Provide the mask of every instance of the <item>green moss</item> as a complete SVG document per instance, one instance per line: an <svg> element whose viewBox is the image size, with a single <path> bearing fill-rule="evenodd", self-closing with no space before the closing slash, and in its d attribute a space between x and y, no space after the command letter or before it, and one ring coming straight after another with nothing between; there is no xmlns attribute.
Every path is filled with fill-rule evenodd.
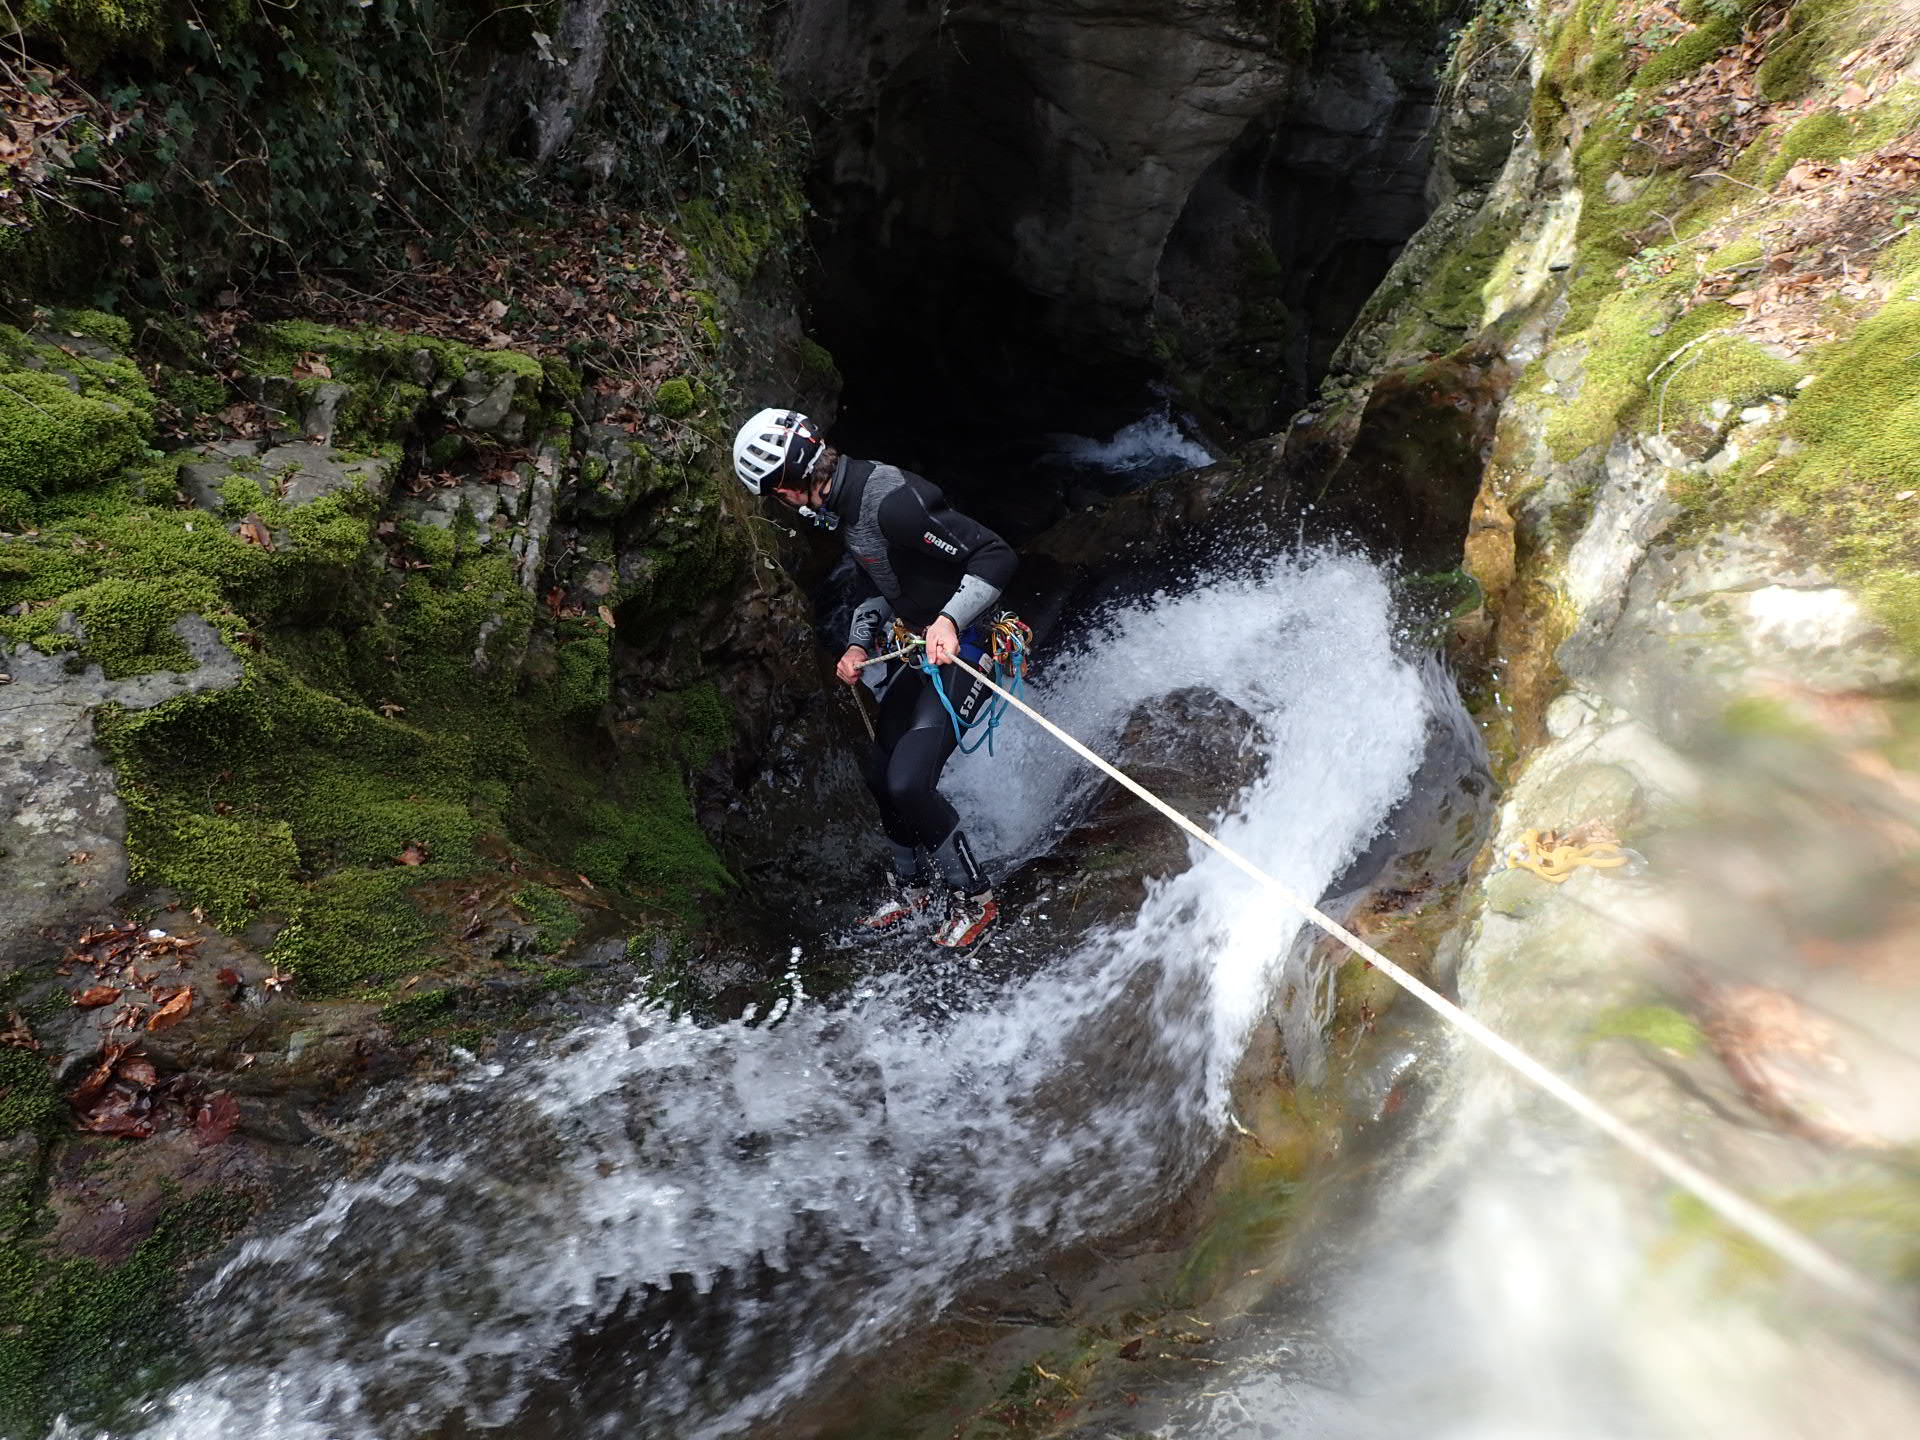
<svg viewBox="0 0 1920 1440"><path fill-rule="evenodd" d="M23 0L19 19L26 33L56 42L69 58L82 65L94 65L119 52L157 54L165 37L170 11L164 0Z"/></svg>
<svg viewBox="0 0 1920 1440"><path fill-rule="evenodd" d="M805 200L793 178L769 174L747 177L734 188L743 195L758 191L758 200L728 205L697 197L681 205L676 216L676 233L698 266L708 274L742 287L750 281L763 260L777 247L786 244L796 233L805 213Z"/></svg>
<svg viewBox="0 0 1920 1440"><path fill-rule="evenodd" d="M1714 401L1726 401L1737 409L1777 395L1790 396L1805 372L1797 362L1781 357L1751 341L1735 336L1722 336L1703 342L1654 378L1655 409L1668 427L1703 416Z"/></svg>
<svg viewBox="0 0 1920 1440"><path fill-rule="evenodd" d="M132 872L135 879L173 885L224 927L239 928L264 910L284 911L294 906L302 864L292 826L285 820L255 815L237 816L193 810L179 798L135 782L126 797L131 833Z"/></svg>
<svg viewBox="0 0 1920 1440"><path fill-rule="evenodd" d="M710 682L704 682L677 693L674 698L678 705L677 727L682 754L695 770L703 768L731 745L733 738L733 720L729 703Z"/></svg>
<svg viewBox="0 0 1920 1440"><path fill-rule="evenodd" d="M103 1397L129 1397L166 1364L183 1336L172 1316L185 1266L234 1233L252 1212L252 1201L239 1193L211 1193L169 1208L131 1256L116 1266L44 1255L26 1238L10 1237L0 1250L0 1364L0 1430L13 1435L45 1434L56 1412L87 1416Z"/></svg>
<svg viewBox="0 0 1920 1440"><path fill-rule="evenodd" d="M589 812L588 821L595 834L576 849L572 860L580 872L598 884L643 889L661 894L674 909L684 912L702 896L718 894L736 884L696 821L686 783L673 766L663 764L638 777L624 803L602 802Z"/></svg>
<svg viewBox="0 0 1920 1440"><path fill-rule="evenodd" d="M470 373L494 379L509 376L521 382L519 400L535 412L553 366L520 352L487 350L437 338L368 327L349 329L301 321L283 321L258 326L246 333L242 351L243 365L261 375L293 376L308 355L322 359L331 377L301 380L296 387L304 393L324 384L343 383L351 392L338 413L336 435L345 440L395 441L407 433L432 397L421 379L421 357L435 381L459 381Z"/></svg>
<svg viewBox="0 0 1920 1440"><path fill-rule="evenodd" d="M1739 19L1722 15L1715 15L1657 51L1633 75L1633 85L1644 93L1651 93L1674 81L1690 76L1725 47L1738 42L1742 27Z"/></svg>
<svg viewBox="0 0 1920 1440"><path fill-rule="evenodd" d="M1768 1208L1790 1225L1845 1256L1865 1274L1889 1276L1896 1284L1911 1284L1920 1274L1920 1188L1907 1166L1812 1190L1768 1198ZM1673 1235L1663 1249L1673 1255L1707 1244L1718 1258L1721 1284L1730 1287L1761 1284L1773 1289L1785 1261L1689 1193L1676 1193L1669 1202L1674 1219Z"/></svg>
<svg viewBox="0 0 1920 1440"><path fill-rule="evenodd" d="M1699 1050L1704 1038L1697 1024L1682 1012L1666 1005L1644 1005L1618 1008L1598 1018L1589 1029L1589 1038L1625 1037L1683 1057L1691 1057Z"/></svg>
<svg viewBox="0 0 1920 1440"><path fill-rule="evenodd" d="M578 368L555 359L550 358L542 363L546 387L562 402L569 404L578 400L583 392L583 378Z"/></svg>
<svg viewBox="0 0 1920 1440"><path fill-rule="evenodd" d="M1477 328L1485 318L1487 285L1519 228L1522 218L1516 211L1479 226L1457 246L1451 246L1420 293L1417 304L1430 323L1455 337ZM1444 344L1428 348L1451 348Z"/></svg>
<svg viewBox="0 0 1920 1440"><path fill-rule="evenodd" d="M1722 728L1730 736L1777 736L1818 739L1818 732L1808 721L1796 715L1783 702L1768 696L1751 695L1738 698L1724 708L1721 718Z"/></svg>
<svg viewBox="0 0 1920 1440"><path fill-rule="evenodd" d="M827 348L808 337L803 337L799 343L800 369L800 381L803 388L836 391L842 386L842 377L832 354Z"/></svg>
<svg viewBox="0 0 1920 1440"><path fill-rule="evenodd" d="M530 382L534 390L544 383L548 372L545 364L535 357L511 350L477 351L471 365L488 375L497 378L510 375L517 379Z"/></svg>
<svg viewBox="0 0 1920 1440"><path fill-rule="evenodd" d="M581 920L574 908L560 893L546 886L530 885L523 888L512 897L512 903L527 919L538 927L537 940L543 954L558 954L573 940L581 928Z"/></svg>
<svg viewBox="0 0 1920 1440"><path fill-rule="evenodd" d="M183 612L180 589L149 581L108 579L69 594L56 606L43 609L14 628L15 634L50 652L68 648L68 637L54 628L69 610L78 618L86 633L81 653L101 666L107 679L117 679L161 669L180 671L196 667L184 642L173 631L174 622ZM219 608L217 593L202 581L186 587L193 597L204 599L205 609Z"/></svg>
<svg viewBox="0 0 1920 1440"><path fill-rule="evenodd" d="M0 404L0 486L35 498L98 483L144 457L152 422L153 396L132 364L96 361L28 341L0 326Z"/></svg>
<svg viewBox="0 0 1920 1440"><path fill-rule="evenodd" d="M1920 304L1912 297L1917 283L1909 279L1905 290L1847 339L1825 347L1817 356L1817 379L1798 395L1781 426L1793 443L1785 453L1754 452L1728 473L1715 500L1716 513L1736 515L1772 509L1803 526L1863 591L1876 612L1906 647L1920 654L1920 508L1900 495L1913 490L1920 471L1920 364Z"/></svg>
<svg viewBox="0 0 1920 1440"><path fill-rule="evenodd" d="M39 1128L53 1120L60 1111L60 1102L46 1059L38 1053L11 1045L0 1046L0 1139L6 1139L23 1130Z"/></svg>
<svg viewBox="0 0 1920 1440"><path fill-rule="evenodd" d="M167 371L162 378L160 393L178 409L183 417L189 420L220 411L229 402L226 382L218 376L179 371Z"/></svg>
<svg viewBox="0 0 1920 1440"><path fill-rule="evenodd" d="M1774 40L1769 53L1756 72L1756 81L1763 95L1770 101L1781 102L1796 98L1810 87L1819 62L1839 52L1834 48L1836 40L1852 33L1851 26L1842 31L1839 24L1859 12L1854 0L1800 0L1788 10L1787 25Z"/></svg>
<svg viewBox="0 0 1920 1440"><path fill-rule="evenodd" d="M437 469L448 467L464 459L472 448L467 436L457 432L449 432L436 438L427 446L426 459L428 464Z"/></svg>
<svg viewBox="0 0 1920 1440"><path fill-rule="evenodd" d="M670 418L684 418L692 413L696 405L695 391L692 385L685 377L675 377L660 383L655 392L655 402L657 410Z"/></svg>
<svg viewBox="0 0 1920 1440"><path fill-rule="evenodd" d="M355 994L432 966L431 945L441 934L413 902L411 892L422 880L444 871L391 868L343 871L323 877L300 893L293 917L267 954L270 960L300 977L301 994L317 998Z"/></svg>
<svg viewBox="0 0 1920 1440"><path fill-rule="evenodd" d="M564 714L581 717L597 715L611 698L611 656L609 640L603 631L577 635L559 648L553 698L557 708Z"/></svg>
<svg viewBox="0 0 1920 1440"><path fill-rule="evenodd" d="M63 333L94 339L124 354L133 349L133 335L130 323L124 318L98 310L80 309L56 310L51 317L51 328Z"/></svg>
<svg viewBox="0 0 1920 1440"><path fill-rule="evenodd" d="M1577 394L1557 405L1548 416L1544 437L1556 458L1567 460L1593 446L1603 444L1638 415L1644 414L1662 377L1647 378L1672 355L1722 322L1707 306L1675 319L1671 300L1659 291L1628 291L1603 302L1593 320L1576 338L1585 345L1584 372Z"/></svg>
<svg viewBox="0 0 1920 1440"><path fill-rule="evenodd" d="M386 1005L380 1010L380 1020L394 1032L396 1038L407 1044L426 1037L457 1010L459 997L453 989L440 989L410 996Z"/></svg>
<svg viewBox="0 0 1920 1440"><path fill-rule="evenodd" d="M1765 173L1764 184L1772 186L1800 159L1836 162L1854 152L1858 144L1856 120L1835 110L1821 110L1802 119L1787 131Z"/></svg>

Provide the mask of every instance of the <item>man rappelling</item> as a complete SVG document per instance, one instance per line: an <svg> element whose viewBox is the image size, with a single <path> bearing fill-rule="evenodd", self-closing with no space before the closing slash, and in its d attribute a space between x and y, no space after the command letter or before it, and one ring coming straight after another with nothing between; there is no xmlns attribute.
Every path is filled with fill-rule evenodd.
<svg viewBox="0 0 1920 1440"><path fill-rule="evenodd" d="M964 729L980 717L991 698L987 684L951 661L958 657L979 665L988 643L981 622L1014 574L1018 560L1011 546L993 531L953 509L936 485L896 466L847 457L827 445L811 421L795 411L767 408L739 428L733 448L736 475L755 496L770 493L805 519L838 533L861 575L866 597L856 606L835 676L849 687L859 683L875 655L924 646L924 666L892 658L865 771L891 850L887 892L862 924L883 930L913 918L930 907L934 871L949 889L946 915L932 938L943 947L966 947L981 939L999 914L993 891L960 830L958 813L935 786Z"/></svg>

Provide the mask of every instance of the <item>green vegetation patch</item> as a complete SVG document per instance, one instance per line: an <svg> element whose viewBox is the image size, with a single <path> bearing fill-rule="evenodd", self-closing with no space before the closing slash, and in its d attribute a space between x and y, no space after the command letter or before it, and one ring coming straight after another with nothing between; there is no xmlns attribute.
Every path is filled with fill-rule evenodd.
<svg viewBox="0 0 1920 1440"><path fill-rule="evenodd" d="M1681 1011L1665 1005L1642 1005L1616 1009L1596 1019L1589 1031L1590 1039L1625 1037L1683 1057L1692 1057L1700 1048L1705 1038L1696 1023Z"/></svg>
<svg viewBox="0 0 1920 1440"><path fill-rule="evenodd" d="M0 1045L0 1141L9 1138L23 1130L40 1128L60 1111L60 1102L45 1058L37 1052L11 1045Z"/></svg>
<svg viewBox="0 0 1920 1440"><path fill-rule="evenodd" d="M1583 343L1587 349L1577 394L1565 398L1549 412L1544 435L1555 456L1563 461L1608 440L1638 415L1654 418L1646 408L1660 381L1655 370L1723 322L1707 306L1677 317L1677 303L1660 291L1631 290L1614 296L1602 303L1589 326L1561 343Z"/></svg>
<svg viewBox="0 0 1920 1440"><path fill-rule="evenodd" d="M34 523L34 501L69 490L96 485L146 457L155 399L136 366L120 357L101 358L78 346L69 349L0 324L0 528L26 529Z"/></svg>
<svg viewBox="0 0 1920 1440"><path fill-rule="evenodd" d="M573 905L559 892L543 885L528 885L512 895L512 903L518 911L537 927L537 942L543 954L552 955L564 950L580 931L582 922Z"/></svg>
<svg viewBox="0 0 1920 1440"><path fill-rule="evenodd" d="M543 420L546 396L549 369L537 358L509 350L489 350L435 337L368 327L346 328L306 321L283 321L259 325L246 334L241 363L257 374L294 378L303 395L329 383L347 386L349 394L337 414L337 436L345 440L390 441L406 433L432 395L428 386L460 382L472 374L493 383L511 376L516 382L516 398L538 426Z"/></svg>
<svg viewBox="0 0 1920 1440"><path fill-rule="evenodd" d="M698 402L693 384L684 377L675 377L661 383L656 389L655 402L660 413L674 419L684 418L692 413Z"/></svg>
<svg viewBox="0 0 1920 1440"><path fill-rule="evenodd" d="M199 614L234 642L253 625L333 612L352 591L349 575L369 543L378 497L349 489L296 508L260 493L256 481L240 476L253 501L248 512L283 538L273 549L253 542L205 511L173 509L174 470L171 462L151 466L133 481L98 487L77 504L72 496L33 507L39 534L9 541L0 557L0 611L25 606L23 615L0 615L0 638L29 641L47 652L74 649L116 678L190 663L172 625L182 615ZM68 614L78 617L85 640L64 622Z"/></svg>
<svg viewBox="0 0 1920 1440"><path fill-rule="evenodd" d="M1756 450L1728 472L1716 501L1722 514L1774 509L1799 524L1831 554L1905 646L1920 652L1920 506L1914 499L1920 467L1920 313L1914 282L1848 338L1820 351L1816 379L1799 396L1782 423L1782 435L1792 444Z"/></svg>
<svg viewBox="0 0 1920 1440"><path fill-rule="evenodd" d="M1738 409L1775 396L1791 396L1806 372L1800 364L1738 335L1715 336L1711 336L1661 371L1651 383L1655 415L1668 427L1708 416L1710 406L1721 400Z"/></svg>
<svg viewBox="0 0 1920 1440"><path fill-rule="evenodd" d="M1779 102L1795 99L1811 86L1821 62L1841 54L1858 31L1863 11L1857 0L1798 0L1788 8L1787 24L1774 41L1755 78L1763 95L1770 101Z"/></svg>
<svg viewBox="0 0 1920 1440"><path fill-rule="evenodd" d="M44 1435L58 1411L102 1419L101 1410L131 1397L170 1356L169 1335L184 1344L170 1318L186 1265L235 1233L253 1211L253 1201L240 1193L207 1193L171 1207L131 1256L114 1266L80 1258L58 1259L43 1254L32 1240L15 1233L0 1244L0 1363L0 1430L11 1435Z"/></svg>

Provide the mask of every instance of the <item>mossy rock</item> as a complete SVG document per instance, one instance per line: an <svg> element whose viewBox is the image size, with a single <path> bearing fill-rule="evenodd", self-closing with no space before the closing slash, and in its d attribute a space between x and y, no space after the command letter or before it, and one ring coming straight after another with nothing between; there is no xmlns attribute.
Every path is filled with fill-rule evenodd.
<svg viewBox="0 0 1920 1440"><path fill-rule="evenodd" d="M0 491L16 493L30 501L97 484L146 457L155 401L137 367L89 337L65 342L0 326ZM0 523L20 525L32 517L0 515Z"/></svg>

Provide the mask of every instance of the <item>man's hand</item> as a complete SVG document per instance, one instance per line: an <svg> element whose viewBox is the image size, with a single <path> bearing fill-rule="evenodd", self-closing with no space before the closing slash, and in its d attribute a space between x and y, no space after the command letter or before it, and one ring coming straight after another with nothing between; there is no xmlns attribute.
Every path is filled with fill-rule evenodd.
<svg viewBox="0 0 1920 1440"><path fill-rule="evenodd" d="M868 653L864 648L857 646L849 646L837 662L835 672L838 679L849 686L860 682L863 669L868 660Z"/></svg>
<svg viewBox="0 0 1920 1440"><path fill-rule="evenodd" d="M953 621L943 613L930 625L925 634L924 641L929 661L936 666L946 664L957 656L959 649L959 638Z"/></svg>

